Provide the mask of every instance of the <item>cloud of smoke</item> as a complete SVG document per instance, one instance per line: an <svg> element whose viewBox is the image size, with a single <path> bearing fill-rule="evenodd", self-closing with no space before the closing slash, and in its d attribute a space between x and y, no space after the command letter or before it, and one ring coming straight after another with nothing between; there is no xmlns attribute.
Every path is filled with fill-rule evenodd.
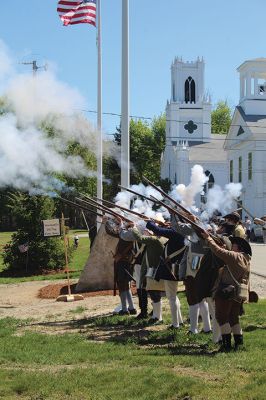
<svg viewBox="0 0 266 400"><path fill-rule="evenodd" d="M171 195L175 200L180 201L182 205L190 210L197 211L197 209L195 206L195 201L196 195L202 193L205 184L208 180L208 178L205 174L202 166L198 165L194 165L191 170L191 176L189 185L185 186L184 184L180 184L174 187L171 193Z"/></svg>
<svg viewBox="0 0 266 400"><path fill-rule="evenodd" d="M14 115L9 114L4 118L0 118L0 133L1 137L0 144L0 187L11 186L15 188L32 192L39 188L45 190L54 186L56 181L51 177L51 173L66 173L69 177L91 176L92 172L88 171L83 161L80 157L66 156L62 154L63 147L61 142L44 137L43 132L39 131L33 127L22 130L17 128L16 119Z"/></svg>
<svg viewBox="0 0 266 400"><path fill-rule="evenodd" d="M223 215L231 211L232 210L238 208L235 201L241 194L242 187L241 183L230 183L226 185L223 190L219 185L214 185L214 187L209 190L207 196L207 201L205 205L205 214L207 213L208 217L211 217L215 211L219 211Z"/></svg>
<svg viewBox="0 0 266 400"><path fill-rule="evenodd" d="M60 186L59 181L52 177L52 173L59 173L75 178L95 175L94 171L89 171L81 157L66 155L65 151L70 143L74 141L87 148L92 152L96 153L96 131L82 114L72 111L85 108L85 101L78 91L61 82L50 72L41 72L33 76L29 74L16 74L12 67L12 62L7 47L0 39L0 81L7 75L9 79L2 94L10 112L0 116L0 187L12 187L33 192L52 190L55 186ZM53 137L48 136L46 131L46 127L52 127L55 133Z"/></svg>

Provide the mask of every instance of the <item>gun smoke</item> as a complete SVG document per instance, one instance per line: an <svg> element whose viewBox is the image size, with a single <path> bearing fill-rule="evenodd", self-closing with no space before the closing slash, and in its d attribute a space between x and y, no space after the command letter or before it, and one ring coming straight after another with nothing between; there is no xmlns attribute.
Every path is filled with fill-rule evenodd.
<svg viewBox="0 0 266 400"><path fill-rule="evenodd" d="M16 74L12 68L13 64L7 48L0 39L0 85L6 111L0 118L0 187L12 187L17 189L26 190L31 193L42 192L55 188L60 182L52 177L52 173L63 174L72 178L95 176L95 172L88 169L81 157L77 155L67 155L67 150L70 143L76 142L83 146L88 148L91 152L96 153L96 131L85 117L80 113L72 111L85 108L85 101L78 91L57 80L53 72L41 72L33 76L29 74ZM3 86L4 78L7 83ZM52 128L53 134L50 133Z"/></svg>

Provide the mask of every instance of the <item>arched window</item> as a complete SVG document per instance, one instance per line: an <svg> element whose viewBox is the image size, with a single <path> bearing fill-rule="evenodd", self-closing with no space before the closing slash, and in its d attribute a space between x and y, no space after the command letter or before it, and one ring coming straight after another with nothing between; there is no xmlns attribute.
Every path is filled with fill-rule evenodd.
<svg viewBox="0 0 266 400"><path fill-rule="evenodd" d="M195 104L195 83L194 79L190 76L186 79L185 84L185 101L186 103L190 102L190 103L194 102Z"/></svg>
<svg viewBox="0 0 266 400"><path fill-rule="evenodd" d="M205 204L207 200L208 191L214 186L215 182L214 178L211 172L207 170L206 172L205 170L205 174L209 179L205 184L203 190L203 192L201 196L201 202Z"/></svg>

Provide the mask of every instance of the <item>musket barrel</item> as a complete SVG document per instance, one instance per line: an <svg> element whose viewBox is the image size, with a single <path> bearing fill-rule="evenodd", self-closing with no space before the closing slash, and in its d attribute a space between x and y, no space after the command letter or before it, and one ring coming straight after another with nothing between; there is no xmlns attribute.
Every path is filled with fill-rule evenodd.
<svg viewBox="0 0 266 400"><path fill-rule="evenodd" d="M87 200L87 201L77 198L78 201L84 202L96 207L104 212L108 213L114 216L114 217L118 217L122 219L127 222L132 222L131 220L116 212L110 209L110 208L103 205L90 198L87 196L83 195Z"/></svg>
<svg viewBox="0 0 266 400"><path fill-rule="evenodd" d="M100 217L102 217L102 215L93 210L90 209L90 208L83 206L80 205L69 200L65 199L61 197L56 197L60 200L73 207L75 207L92 213Z"/></svg>

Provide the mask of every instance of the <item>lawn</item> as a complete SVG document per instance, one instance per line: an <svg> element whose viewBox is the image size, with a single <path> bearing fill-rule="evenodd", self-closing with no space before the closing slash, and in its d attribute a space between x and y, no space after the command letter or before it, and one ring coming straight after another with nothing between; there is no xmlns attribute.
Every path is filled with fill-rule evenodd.
<svg viewBox="0 0 266 400"><path fill-rule="evenodd" d="M72 259L69 265L71 271L70 276L72 278L78 278L85 265L89 255L90 247L89 236L79 237L79 243L78 248L74 250ZM30 277L28 276L16 278L2 277L0 275L0 284L13 283L36 280L46 280L63 279L67 276L64 272L59 274L45 275L41 275ZM4 270L4 266L2 258L2 250L4 245L9 242L12 234L12 232L0 232L0 273ZM73 245L73 237L75 234L79 235L83 234L87 234L87 231L75 230L71 230L69 234L69 239L70 245Z"/></svg>
<svg viewBox="0 0 266 400"><path fill-rule="evenodd" d="M265 331L266 327L266 300L246 306L246 313L242 319L245 341L245 350L226 354L217 352L217 347L211 343L209 335L200 334L196 336L186 335L187 326L175 333L163 329L157 332L144 330L142 325L132 317L105 317L82 320L74 319L70 322L77 333L56 335L35 333L24 329L34 326L34 322L5 319L0 320L0 398L6 399L53 400L137 400L211 400L215 399L232 400L264 400L266 391L265 371L266 347ZM109 332L109 337L104 341L96 339L100 331Z"/></svg>

